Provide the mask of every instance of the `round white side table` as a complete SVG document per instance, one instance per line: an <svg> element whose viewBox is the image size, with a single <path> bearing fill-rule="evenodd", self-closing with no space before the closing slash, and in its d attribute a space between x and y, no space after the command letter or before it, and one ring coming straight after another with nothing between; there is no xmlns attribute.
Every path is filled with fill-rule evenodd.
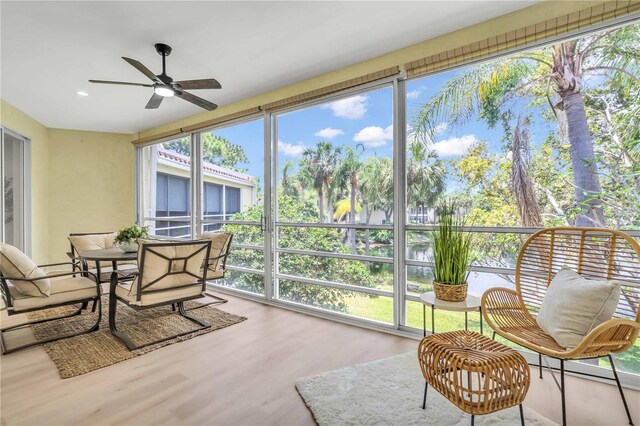
<svg viewBox="0 0 640 426"><path fill-rule="evenodd" d="M479 297L468 295L464 301L460 302L450 302L437 299L434 292L428 292L420 295L420 300L423 305L423 336L426 336L426 309L427 305L431 307L431 331L433 335L435 332L435 310L439 309L447 311L464 312L465 314L465 330L468 330L468 312L474 312L476 311L480 313L480 334L483 334L483 322L481 302Z"/></svg>

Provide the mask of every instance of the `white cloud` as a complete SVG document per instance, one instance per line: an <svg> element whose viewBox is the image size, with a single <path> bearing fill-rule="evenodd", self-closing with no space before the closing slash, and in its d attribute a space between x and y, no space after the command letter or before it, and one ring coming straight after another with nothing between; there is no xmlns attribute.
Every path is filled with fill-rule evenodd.
<svg viewBox="0 0 640 426"><path fill-rule="evenodd" d="M465 135L461 137L453 137L434 143L434 149L440 157L445 157L460 156L466 154L469 148L479 140L473 135Z"/></svg>
<svg viewBox="0 0 640 426"><path fill-rule="evenodd" d="M286 143L278 139L278 150L286 156L290 156L295 157L301 156L307 147L301 142L294 144Z"/></svg>
<svg viewBox="0 0 640 426"><path fill-rule="evenodd" d="M359 119L363 117L367 110L367 96L358 95L353 97L337 101L327 104L321 106L322 109L326 109L330 108L335 116L350 119Z"/></svg>
<svg viewBox="0 0 640 426"><path fill-rule="evenodd" d="M342 130L329 127L324 129L323 129L315 133L315 136L317 136L321 138L332 139L337 136L339 135L343 135L344 133Z"/></svg>
<svg viewBox="0 0 640 426"><path fill-rule="evenodd" d="M394 126L390 125L383 129L383 128L376 126L369 126L362 129L353 137L354 142L359 142L369 147L377 147L385 145L389 141L393 140L393 127Z"/></svg>
<svg viewBox="0 0 640 426"><path fill-rule="evenodd" d="M420 92L419 90L416 90L408 92L406 94L407 99L411 99L412 100L416 99L420 96Z"/></svg>
<svg viewBox="0 0 640 426"><path fill-rule="evenodd" d="M423 86L421 86L417 89L406 93L406 98L412 100L414 100L418 98L425 89L427 87Z"/></svg>

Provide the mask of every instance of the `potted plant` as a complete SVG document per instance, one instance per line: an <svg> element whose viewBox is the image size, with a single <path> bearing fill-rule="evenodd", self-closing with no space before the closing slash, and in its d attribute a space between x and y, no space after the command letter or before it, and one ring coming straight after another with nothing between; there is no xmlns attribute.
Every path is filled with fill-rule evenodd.
<svg viewBox="0 0 640 426"><path fill-rule="evenodd" d="M148 226L141 227L137 225L132 225L134 226L124 228L119 231L115 237L115 241L120 248L125 252L134 252L138 250L138 244L137 242L138 238L145 238L149 237L148 230Z"/></svg>
<svg viewBox="0 0 640 426"><path fill-rule="evenodd" d="M458 211L458 207L454 201L445 199L436 207L435 220L435 228L432 232L433 246L433 261L432 271L434 279L433 284L434 291L437 298L445 301L458 302L466 299L468 286L467 279L469 274L468 267L470 259L470 246L472 233L462 231L466 220Z"/></svg>

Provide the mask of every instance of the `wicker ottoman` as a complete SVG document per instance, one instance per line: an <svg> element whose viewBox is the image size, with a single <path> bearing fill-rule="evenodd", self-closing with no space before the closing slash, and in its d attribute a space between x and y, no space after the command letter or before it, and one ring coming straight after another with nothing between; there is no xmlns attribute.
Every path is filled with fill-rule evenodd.
<svg viewBox="0 0 640 426"><path fill-rule="evenodd" d="M522 355L502 344L475 332L459 330L451 332L435 334L423 338L418 347L418 359L426 382L423 403L423 410L426 405L427 390L430 385L463 411L471 415L471 424L474 424L475 415L482 415L519 405L521 422L524 426L522 403L530 385L530 373L528 364Z"/></svg>

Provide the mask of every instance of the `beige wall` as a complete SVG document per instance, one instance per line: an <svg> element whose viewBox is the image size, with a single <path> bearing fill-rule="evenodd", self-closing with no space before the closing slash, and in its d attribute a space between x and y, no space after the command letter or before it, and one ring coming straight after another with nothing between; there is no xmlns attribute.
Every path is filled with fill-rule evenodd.
<svg viewBox="0 0 640 426"><path fill-rule="evenodd" d="M67 236L73 232L94 232L115 231L134 222L134 171L133 148L130 143L131 136L125 134L49 129L49 168L50 172L49 217L50 224L49 239L49 254L52 261L64 260L69 247Z"/></svg>
<svg viewBox="0 0 640 426"><path fill-rule="evenodd" d="M131 135L54 129L49 129L3 100L0 111L0 124L31 139L31 163L32 257L37 264L67 260L68 243L67 235L72 232L84 232L116 230L133 223L134 213L134 182L133 149L130 143Z"/></svg>
<svg viewBox="0 0 640 426"><path fill-rule="evenodd" d="M0 104L0 124L30 139L31 143L31 232L32 236L31 241L32 257L37 263L42 264L48 262L49 226L49 161L49 142L48 129L38 122L6 102L2 100Z"/></svg>

